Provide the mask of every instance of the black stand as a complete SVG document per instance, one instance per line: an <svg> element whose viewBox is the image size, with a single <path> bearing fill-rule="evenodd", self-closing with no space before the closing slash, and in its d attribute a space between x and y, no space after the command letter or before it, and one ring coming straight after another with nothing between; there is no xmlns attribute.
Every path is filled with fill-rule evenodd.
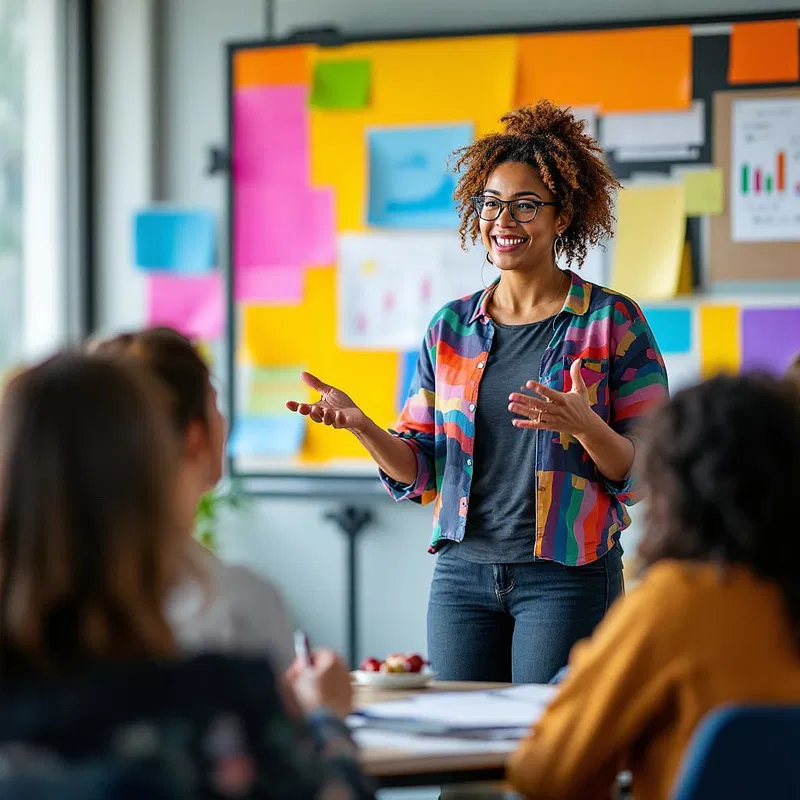
<svg viewBox="0 0 800 800"><path fill-rule="evenodd" d="M371 522L373 518L372 512L367 508L351 506L345 506L336 512L325 513L325 518L337 523L347 539L347 615L348 619L347 642L347 654L350 664L353 669L357 668L359 651L358 644L358 609L357 540L363 528Z"/></svg>

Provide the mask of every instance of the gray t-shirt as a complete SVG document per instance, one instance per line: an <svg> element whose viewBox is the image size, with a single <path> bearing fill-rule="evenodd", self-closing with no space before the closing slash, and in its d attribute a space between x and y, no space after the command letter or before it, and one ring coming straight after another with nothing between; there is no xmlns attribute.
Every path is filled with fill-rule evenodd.
<svg viewBox="0 0 800 800"><path fill-rule="evenodd" d="M495 323L492 349L480 384L475 423L474 468L464 542L447 545L442 551L475 563L524 563L534 561L534 549L536 518L535 491L536 431L517 428L511 423L515 416L508 409L510 393L520 390L528 380L538 379L543 355L553 335L553 317L525 325L508 326Z"/></svg>

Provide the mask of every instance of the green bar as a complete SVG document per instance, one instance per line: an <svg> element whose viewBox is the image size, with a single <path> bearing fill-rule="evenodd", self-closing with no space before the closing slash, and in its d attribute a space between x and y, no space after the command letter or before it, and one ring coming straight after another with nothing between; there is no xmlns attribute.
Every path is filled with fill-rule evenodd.
<svg viewBox="0 0 800 800"><path fill-rule="evenodd" d="M746 163L742 166L741 177L741 185L742 193L746 195L749 190L749 167Z"/></svg>
<svg viewBox="0 0 800 800"><path fill-rule="evenodd" d="M771 193L772 189L773 182L772 180L772 176L768 174L766 177L766 191L768 194Z"/></svg>

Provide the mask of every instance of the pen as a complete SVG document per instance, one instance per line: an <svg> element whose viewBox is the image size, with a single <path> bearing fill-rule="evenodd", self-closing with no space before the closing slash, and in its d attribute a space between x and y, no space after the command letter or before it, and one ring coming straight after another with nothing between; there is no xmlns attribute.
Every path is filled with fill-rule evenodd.
<svg viewBox="0 0 800 800"><path fill-rule="evenodd" d="M296 656L304 666L309 667L312 663L312 659L309 640L305 633L299 630L297 630L294 635L294 640Z"/></svg>

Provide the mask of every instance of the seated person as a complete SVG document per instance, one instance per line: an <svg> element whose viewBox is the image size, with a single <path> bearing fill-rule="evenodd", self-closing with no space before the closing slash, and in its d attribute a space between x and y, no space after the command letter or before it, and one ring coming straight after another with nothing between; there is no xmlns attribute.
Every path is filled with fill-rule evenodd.
<svg viewBox="0 0 800 800"><path fill-rule="evenodd" d="M211 654L182 659L165 610L168 597L182 576L184 546L193 522L193 509L173 502L182 464L160 386L146 370L118 359L61 354L11 378L0 404L0 755L4 775L94 764L150 764L180 797L227 798L370 798L374 796L357 765L355 748L342 721L350 708L352 691L346 669L332 653L317 653L312 667L294 666L288 678L293 688L277 682L268 658Z"/></svg>
<svg viewBox="0 0 800 800"><path fill-rule="evenodd" d="M699 720L718 705L732 703L800 704L800 547L795 510L790 500L800 488L800 412L786 387L759 377L719 377L679 393L653 417L646 434L642 469L647 496L646 530L639 551L647 569L641 583L614 607L591 638L575 646L570 658L570 669L555 699L510 761L508 771L512 785L523 794L537 798L607 798L618 771L632 771L634 795L649 800L668 797L685 748Z"/></svg>
<svg viewBox="0 0 800 800"><path fill-rule="evenodd" d="M182 648L196 651L205 649L268 652L279 672L287 669L294 657L293 632L283 599L275 588L246 567L226 564L189 535L186 542L189 561L185 579L176 589L168 602L168 614ZM222 475L226 426L218 407L216 394L207 365L190 341L175 331L167 328L157 328L91 343L89 350L97 354L135 358L163 382L169 395L172 424L181 453L179 502L196 511L202 496L216 486Z"/></svg>
<svg viewBox="0 0 800 800"><path fill-rule="evenodd" d="M793 386L796 391L800 394L800 351L794 358L786 372L785 378L789 384Z"/></svg>

